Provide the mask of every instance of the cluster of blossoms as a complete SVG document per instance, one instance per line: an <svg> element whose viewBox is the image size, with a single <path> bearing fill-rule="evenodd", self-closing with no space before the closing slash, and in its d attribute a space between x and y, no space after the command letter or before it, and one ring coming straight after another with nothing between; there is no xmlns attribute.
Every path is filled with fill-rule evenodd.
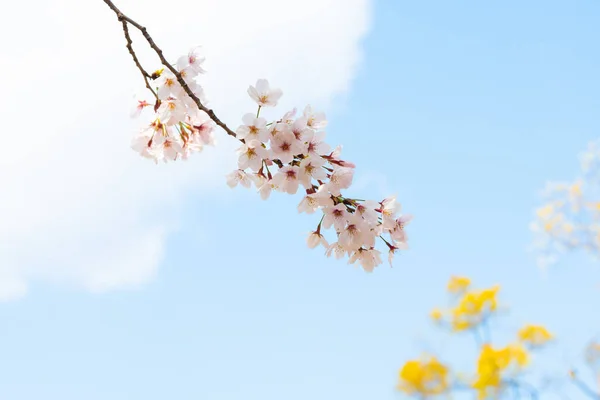
<svg viewBox="0 0 600 400"><path fill-rule="evenodd" d="M455 301L455 305L447 313L436 309L430 315L438 326L443 326L447 322L452 331L459 332L468 330L473 332L477 340L479 351L474 373L470 376L462 374L453 374L449 367L430 354L419 359L407 361L400 370L398 388L405 393L420 398L427 398L435 395L448 394L455 389L469 389L474 391L479 399L500 398L510 387L511 391L535 390L521 382L522 373L529 364L531 350L541 347L554 338L545 327L538 325L527 325L518 331L516 340L501 347L492 346L487 322L498 312L497 294L500 286L479 290L471 289L471 280L465 277L451 277L447 289Z"/></svg>
<svg viewBox="0 0 600 400"><path fill-rule="evenodd" d="M338 259L348 256L350 264L359 263L365 271L369 272L382 263L381 251L375 247L379 238L387 249L390 266L396 251L407 249L407 238L404 228L411 219L411 215L399 215L400 206L394 195L379 201L348 198L341 193L352 185L355 164L341 159L341 145L333 149L324 141L327 121L323 112L315 112L308 104L299 116L296 109L287 112L280 119L270 122L260 116L261 109L276 106L282 95L281 90L270 87L268 81L261 79L248 89L248 95L258 104L257 112L243 115L241 127L227 132L242 143L238 151L238 168L227 176L227 184L232 188L238 185L250 188L253 184L264 200L274 191L295 194L301 189L304 196L298 206L298 211L310 214L320 211L322 216L315 230L309 233L307 243L310 248L324 246L326 255ZM176 75L168 71L160 70L151 75L158 83L155 94L154 115L151 124L134 138L132 147L142 155L156 161L186 159L193 152L201 151L204 145L214 145L213 130L215 125L208 114L201 110L180 84ZM179 58L175 67L191 91L205 105L204 91L195 79L203 72L202 59L194 48L188 55ZM331 227L335 232L335 240L330 244L322 233ZM152 105L146 101L138 101L133 115Z"/></svg>
<svg viewBox="0 0 600 400"><path fill-rule="evenodd" d="M215 125L206 113L198 108L195 102L187 94L172 72L162 69L152 73L152 78L157 84L154 104L140 99L132 112L132 116L139 116L143 109L151 108L154 114L151 123L133 138L132 148L145 157L156 161L174 161L179 158L186 159L194 152L200 152L205 145L214 145L213 132ZM204 59L198 53L197 47L177 60L176 67L190 90L206 105L206 101L203 89L197 81L198 76L205 72L202 66Z"/></svg>
<svg viewBox="0 0 600 400"><path fill-rule="evenodd" d="M542 268L557 262L560 254L570 250L583 249L589 252L597 258L600 254L600 141L590 143L587 150L580 155L582 175L573 182L567 183L548 183L544 193L545 203L535 210L535 220L529 225L535 235L534 246L538 252L538 263Z"/></svg>

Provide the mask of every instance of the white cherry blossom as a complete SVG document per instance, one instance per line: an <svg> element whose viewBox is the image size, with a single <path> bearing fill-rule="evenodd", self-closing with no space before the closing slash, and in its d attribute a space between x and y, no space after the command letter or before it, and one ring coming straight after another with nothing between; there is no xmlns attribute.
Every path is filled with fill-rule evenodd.
<svg viewBox="0 0 600 400"><path fill-rule="evenodd" d="M354 172L353 168L341 167L336 169L335 169L331 175L328 187L332 194L339 195L341 190L349 188L352 183Z"/></svg>
<svg viewBox="0 0 600 400"><path fill-rule="evenodd" d="M307 244L309 248L313 249L317 247L319 245L321 245L327 249L329 245L327 241L322 234L321 234L319 229L317 229L317 231L310 232L307 238Z"/></svg>
<svg viewBox="0 0 600 400"><path fill-rule="evenodd" d="M267 142L269 138L269 134L266 125L267 123L265 119L260 117L258 119L254 114L248 113L243 116L242 120L244 125L239 126L236 132L238 138L246 140L246 139L257 140L261 142Z"/></svg>
<svg viewBox="0 0 600 400"><path fill-rule="evenodd" d="M290 163L294 159L294 155L300 154L302 150L301 145L296 139L291 131L285 131L279 132L276 136L272 137L271 142L272 157L275 159L279 159L284 164Z"/></svg>
<svg viewBox="0 0 600 400"><path fill-rule="evenodd" d="M263 164L263 160L268 157L268 153L266 149L262 147L262 143L257 140L251 140L244 143L238 150L239 157L238 162L238 167L241 171L247 168L250 168L254 171L259 171Z"/></svg>
<svg viewBox="0 0 600 400"><path fill-rule="evenodd" d="M227 175L227 183L231 188L235 187L240 184L248 189L251 185L251 180L243 170L239 170L239 169L234 171Z"/></svg>
<svg viewBox="0 0 600 400"><path fill-rule="evenodd" d="M255 86L250 86L248 89L248 93L253 100L262 107L267 106L276 106L278 102L282 95L282 90L275 88L270 88L269 82L265 79L259 79Z"/></svg>
<svg viewBox="0 0 600 400"><path fill-rule="evenodd" d="M283 191L290 194L294 194L297 192L299 185L299 168L296 166L289 166L289 165L280 169L275 175L272 180L272 183L277 186Z"/></svg>
<svg viewBox="0 0 600 400"><path fill-rule="evenodd" d="M323 167L325 164L325 160L320 157L311 157L309 156L301 161L299 167L299 178L302 185L307 189L312 188L312 180L319 180L324 181L327 177L327 173Z"/></svg>
<svg viewBox="0 0 600 400"><path fill-rule="evenodd" d="M316 112L318 113L313 112L311 105L307 105L303 111L303 115L307 120L307 125L311 128L317 130L325 128L327 126L327 122L326 118L325 113L321 112Z"/></svg>
<svg viewBox="0 0 600 400"><path fill-rule="evenodd" d="M341 231L345 227L348 217L348 212L345 205L340 203L334 206L328 207L323 208L324 217L323 222L323 227L327 229L333 225L337 231Z"/></svg>

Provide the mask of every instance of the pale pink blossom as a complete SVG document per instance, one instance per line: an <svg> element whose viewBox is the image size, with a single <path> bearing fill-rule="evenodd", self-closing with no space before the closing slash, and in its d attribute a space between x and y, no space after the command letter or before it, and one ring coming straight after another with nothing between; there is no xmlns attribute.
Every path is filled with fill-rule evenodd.
<svg viewBox="0 0 600 400"><path fill-rule="evenodd" d="M267 123L265 119L261 117L257 118L254 114L248 113L243 116L242 120L244 124L239 127L236 131L237 137L241 139L248 140L257 140L261 142L267 142L269 138L268 131L266 127Z"/></svg>
<svg viewBox="0 0 600 400"><path fill-rule="evenodd" d="M305 212L310 214L320 207L330 207L334 204L330 194L327 190L326 185L321 185L316 192L308 194L304 197L298 206L299 213Z"/></svg>
<svg viewBox="0 0 600 400"><path fill-rule="evenodd" d="M351 163L352 162L345 161L340 158L342 147L343 146L339 145L327 156L328 161L333 164L343 167L351 168L355 168L355 164Z"/></svg>
<svg viewBox="0 0 600 400"><path fill-rule="evenodd" d="M156 147L154 147L155 150L159 159L163 159L165 162L169 160L175 161L179 155L183 153L182 144L175 138L171 136L155 136L153 143ZM158 141L157 138L163 139Z"/></svg>
<svg viewBox="0 0 600 400"><path fill-rule="evenodd" d="M291 129L289 125L287 123L279 122L271 125L271 126L268 130L269 134L268 136L270 140L279 135L279 133L283 132L287 132L291 133Z"/></svg>
<svg viewBox="0 0 600 400"><path fill-rule="evenodd" d="M340 191L343 189L346 189L350 187L352 183L354 173L354 169L343 167L335 169L331 175L328 187L332 194L336 195L340 195Z"/></svg>
<svg viewBox="0 0 600 400"><path fill-rule="evenodd" d="M310 249L314 249L315 248L319 245L321 245L327 249L329 245L327 241L320 232L320 229L315 230L317 231L310 232L307 238L307 244Z"/></svg>
<svg viewBox="0 0 600 400"><path fill-rule="evenodd" d="M348 216L348 212L344 204L339 204L329 207L325 207L323 210L324 215L323 224L323 228L329 229L333 225L337 231L340 231L345 227Z"/></svg>
<svg viewBox="0 0 600 400"><path fill-rule="evenodd" d="M348 252L345 247L341 245L337 242L333 242L335 243L330 244L325 253L327 257L329 257L333 254L334 255L336 259L340 259L344 257Z"/></svg>
<svg viewBox="0 0 600 400"><path fill-rule="evenodd" d="M396 194L385 199L381 203L381 209L383 224L384 228L388 229L392 229L395 224L396 213L400 211L401 207L400 203L396 201Z"/></svg>
<svg viewBox="0 0 600 400"><path fill-rule="evenodd" d="M253 172L255 173L250 174L250 178L252 182L253 182L256 189L260 189L268 180L268 178L263 174L259 172Z"/></svg>
<svg viewBox="0 0 600 400"><path fill-rule="evenodd" d="M288 165L278 170L272 180L274 185L278 186L282 191L290 194L294 194L297 192L299 185L298 175L299 169L297 166L292 166Z"/></svg>
<svg viewBox="0 0 600 400"><path fill-rule="evenodd" d="M327 124L326 116L323 112L319 112L315 113L310 105L307 105L304 110L303 115L307 120L307 125L311 128L317 130L325 128Z"/></svg>
<svg viewBox="0 0 600 400"><path fill-rule="evenodd" d="M394 241L401 242L407 242L407 237L406 233L404 229L407 224L413 219L412 215L408 214L407 215L403 215L396 219L393 224L390 230L390 235Z"/></svg>
<svg viewBox="0 0 600 400"><path fill-rule="evenodd" d="M374 247L376 243L376 239L381 235L381 230L380 226L376 226L372 228L369 228L365 227L362 238L363 243L362 243L364 247L369 248Z"/></svg>
<svg viewBox="0 0 600 400"><path fill-rule="evenodd" d="M198 72L193 69L189 67L187 67L182 69L178 69L178 71L188 86L193 91L192 87L197 85L197 84L194 79L195 79L198 74Z"/></svg>
<svg viewBox="0 0 600 400"><path fill-rule="evenodd" d="M307 143L307 154L314 157L319 157L326 154L330 152L331 148L324 140L326 133L323 131L317 131L317 132L310 130L306 137Z"/></svg>
<svg viewBox="0 0 600 400"><path fill-rule="evenodd" d="M157 93L160 99L163 100L168 98L172 96L177 97L181 97L182 94L184 94L183 89L177 80L176 76L169 71L164 71L160 79L159 88Z"/></svg>
<svg viewBox="0 0 600 400"><path fill-rule="evenodd" d="M189 51L187 55L181 56L177 61L177 66L178 70L189 69L193 70L197 74L202 74L207 72L201 67L205 60L205 57L200 56L200 46L197 46Z"/></svg>
<svg viewBox="0 0 600 400"><path fill-rule="evenodd" d="M376 210L379 209L379 203L372 200L366 200L366 201L358 203L356 207L355 214L362 216L366 223L371 227L375 226L378 222L379 215Z"/></svg>
<svg viewBox="0 0 600 400"><path fill-rule="evenodd" d="M293 123L293 118L295 117L297 110L297 108L294 108L286 113L281 119L281 121L282 123L291 124Z"/></svg>
<svg viewBox="0 0 600 400"><path fill-rule="evenodd" d="M340 231L338 239L339 244L349 250L355 250L359 248L363 245L363 239L366 232L363 230L368 228L365 224L363 218L355 214L348 215L346 226Z"/></svg>
<svg viewBox="0 0 600 400"><path fill-rule="evenodd" d="M198 153L202 151L203 149L203 144L197 141L193 140L188 140L184 142L182 149L181 158L184 160L188 160L192 153Z"/></svg>
<svg viewBox="0 0 600 400"><path fill-rule="evenodd" d="M163 100L157 111L158 116L165 124L170 125L174 125L181 121L185 120L186 112L186 108L184 104L180 101L172 97Z"/></svg>
<svg viewBox="0 0 600 400"><path fill-rule="evenodd" d="M300 144L295 138L293 134L289 131L282 131L284 132L279 132L276 136L272 137L271 142L272 158L278 159L285 164L290 163L294 159L294 155L300 154L302 149L301 150Z"/></svg>
<svg viewBox="0 0 600 400"><path fill-rule="evenodd" d="M320 207L328 207L333 206L333 201L329 193L326 189L325 185L322 185L316 192L308 194L304 197L298 206L299 213L305 212L311 214Z"/></svg>
<svg viewBox="0 0 600 400"><path fill-rule="evenodd" d="M193 125L191 123L192 138L194 141L200 143L204 145L211 145L211 146L215 144L215 139L213 134L215 125L211 120L207 120L203 121L201 119L196 121Z"/></svg>
<svg viewBox="0 0 600 400"><path fill-rule="evenodd" d="M388 254L388 262L391 268L392 266L393 268L393 261L395 254L396 251L401 250L406 250L410 247L405 243L396 243L395 245L391 245L387 243L389 249Z"/></svg>
<svg viewBox="0 0 600 400"><path fill-rule="evenodd" d="M262 200L267 200L270 196L270 195L273 190L279 190L279 186L273 183L272 180L267 180L258 190Z"/></svg>
<svg viewBox="0 0 600 400"><path fill-rule="evenodd" d="M319 207L318 201L313 197L313 194L307 194L301 201L298 205L297 208L299 213L306 212L304 213L310 214L314 213Z"/></svg>
<svg viewBox="0 0 600 400"><path fill-rule="evenodd" d="M314 131L306 126L306 118L299 118L291 125L291 129L296 139L300 142L304 144L308 139L314 135ZM304 148L303 154L306 150Z"/></svg>
<svg viewBox="0 0 600 400"><path fill-rule="evenodd" d="M137 102L138 104L133 109L131 113L131 116L132 118L139 117L139 116L144 108L149 106L152 105L145 100L138 100Z"/></svg>
<svg viewBox="0 0 600 400"><path fill-rule="evenodd" d="M263 164L263 160L268 157L268 153L266 149L262 147L262 143L257 140L249 140L244 143L238 150L239 157L238 160L238 168L243 170L250 167L253 171L259 171Z"/></svg>
<svg viewBox="0 0 600 400"><path fill-rule="evenodd" d="M300 175L299 178L301 183L306 189L310 189L312 186L312 180L319 180L323 181L327 178L327 174L324 168L325 160L320 157L310 157L310 156L300 161L299 171Z"/></svg>
<svg viewBox="0 0 600 400"><path fill-rule="evenodd" d="M265 79L259 79L255 86L250 86L248 89L248 93L253 100L262 107L267 106L276 106L278 102L282 95L282 91L277 88L270 88L269 82Z"/></svg>
<svg viewBox="0 0 600 400"><path fill-rule="evenodd" d="M246 188L250 188L251 184L251 180L248 176L245 171L239 169L234 171L227 175L227 185L233 188L240 184Z"/></svg>
<svg viewBox="0 0 600 400"><path fill-rule="evenodd" d="M157 160L157 157L155 153L152 149L152 145L155 144L154 136L158 137L155 142L162 143L162 137L166 132L166 128L157 117L146 129L144 129L133 139L131 147L136 151L140 153L143 157Z"/></svg>
<svg viewBox="0 0 600 400"><path fill-rule="evenodd" d="M374 268L382 263L381 256L381 252L376 249L359 249L352 254L349 260L349 264L353 264L357 261L359 262L365 272L373 272Z"/></svg>
<svg viewBox="0 0 600 400"><path fill-rule="evenodd" d="M151 148L152 144L152 135L149 135L143 132L134 137L131 144L131 148L142 155L143 157L155 160L156 162L156 155L153 153Z"/></svg>

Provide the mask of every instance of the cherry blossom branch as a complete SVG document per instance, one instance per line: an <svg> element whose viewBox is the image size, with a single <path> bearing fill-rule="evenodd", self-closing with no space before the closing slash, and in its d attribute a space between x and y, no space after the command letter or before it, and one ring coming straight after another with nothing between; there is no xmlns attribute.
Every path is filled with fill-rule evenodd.
<svg viewBox="0 0 600 400"><path fill-rule="evenodd" d="M272 191L296 194L302 186L306 193L297 208L298 212L312 213L319 210L324 213L315 231L310 232L306 242L310 249L320 245L326 248L325 255L338 259L348 256L348 264L359 263L368 273L381 263L381 252L376 247L376 239L381 238L388 250L388 261L391 266L395 251L408 249L404 229L411 219L410 215L397 215L401 208L394 195L379 201L357 199L343 196L341 191L349 189L353 180L355 164L341 159L341 145L332 150L325 140L327 120L324 113L314 111L308 104L300 116L296 116L296 107L275 121L269 122L259 115L263 107L275 107L283 93L279 88L271 88L266 79L258 79L256 85L248 88L248 95L258 106L256 112L244 114L242 124L234 132L207 107L203 88L196 79L205 72L201 65L204 61L195 48L172 64L167 61L145 27L126 16L109 0L103 0L116 15L122 25L128 49L148 88L156 99L152 121L133 140L132 147L144 157L165 162L186 159L193 153L202 151L204 145L214 145L213 128L219 126L243 144L238 150L238 169L227 175L227 184L233 188L239 184L247 188L254 186L265 201ZM150 74L142 66L134 50L129 31L129 25L140 31L165 67ZM329 244L320 231L333 228L337 241ZM139 100L134 115L151 105L145 100ZM156 91L152 89L149 80L157 80Z"/></svg>
<svg viewBox="0 0 600 400"><path fill-rule="evenodd" d="M183 78L180 72L175 69L165 58L161 49L156 44L148 32L146 28L125 15L117 8L111 0L103 0L115 13L119 21L122 22L125 36L128 42L128 48L146 81L147 86L149 86L147 81L149 74L141 67L133 49L126 24L130 24L140 31L150 46L155 52L159 58L162 65L168 69L175 77L187 95L192 99L199 109L206 113L210 118L214 122L224 130L230 136L237 138L236 133L217 117L213 110L204 106L198 97L190 88Z"/></svg>

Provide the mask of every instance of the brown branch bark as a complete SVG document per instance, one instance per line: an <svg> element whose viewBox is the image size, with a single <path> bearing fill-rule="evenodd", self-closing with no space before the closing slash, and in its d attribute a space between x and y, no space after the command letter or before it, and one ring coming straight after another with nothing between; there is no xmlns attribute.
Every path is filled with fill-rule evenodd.
<svg viewBox="0 0 600 400"><path fill-rule="evenodd" d="M161 49L156 44L148 32L146 28L125 15L117 8L111 0L103 0L116 15L119 21L122 23L125 37L127 41L127 47L135 62L143 76L147 86L155 95L158 98L156 94L149 84L148 79L150 76L142 67L133 49L131 38L130 38L127 25L130 24L140 31L150 46L155 52L159 58L162 65L170 71L176 77L178 82L182 87L188 96L192 99L199 109L205 112L214 123L222 128L230 136L237 138L236 133L229 128L224 122L219 119L212 109L210 109L203 105L198 97L191 90L181 75L165 58Z"/></svg>

